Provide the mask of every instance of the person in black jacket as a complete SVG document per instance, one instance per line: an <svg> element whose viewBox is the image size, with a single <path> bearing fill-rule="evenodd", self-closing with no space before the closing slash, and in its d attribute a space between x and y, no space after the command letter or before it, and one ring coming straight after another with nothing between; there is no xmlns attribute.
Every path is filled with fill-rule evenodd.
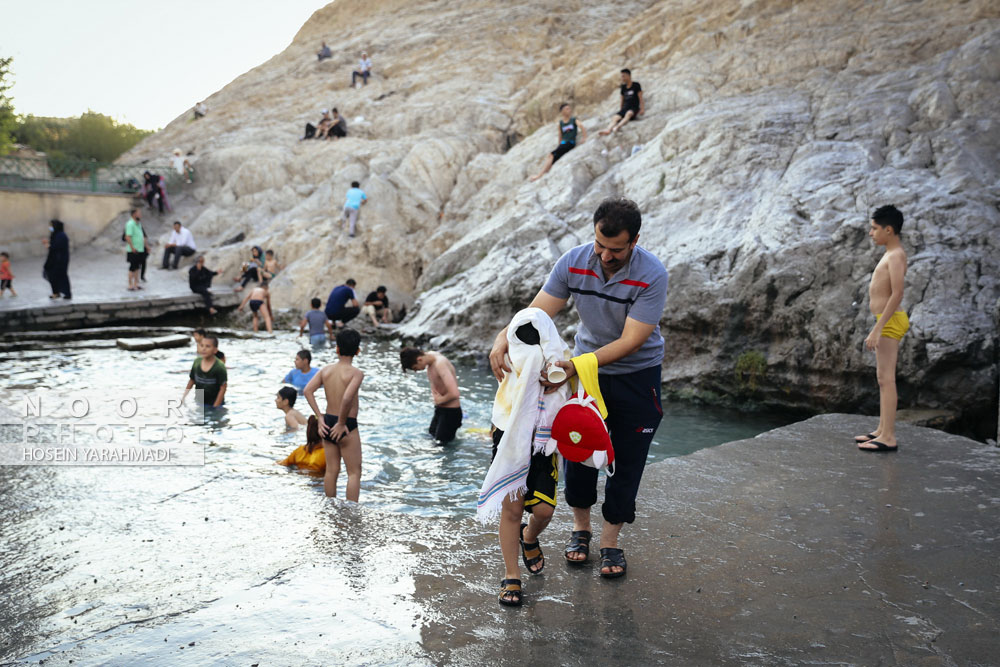
<svg viewBox="0 0 1000 667"><path fill-rule="evenodd" d="M52 289L51 299L57 299L61 297L65 299L72 299L68 269L70 250L68 237L64 231L64 223L54 218L50 223L50 237L45 243L48 247L48 254L43 269L43 277L49 281Z"/></svg>
<svg viewBox="0 0 1000 667"><path fill-rule="evenodd" d="M203 255L198 257L196 263L189 270L189 284L192 291L202 296L209 311L213 315L218 312L213 306L212 297L209 290L213 278L219 272L210 270L205 267L205 258Z"/></svg>

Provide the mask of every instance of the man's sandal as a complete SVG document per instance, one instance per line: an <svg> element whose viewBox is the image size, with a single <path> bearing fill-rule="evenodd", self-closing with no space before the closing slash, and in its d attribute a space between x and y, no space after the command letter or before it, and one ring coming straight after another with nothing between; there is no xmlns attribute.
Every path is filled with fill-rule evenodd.
<svg viewBox="0 0 1000 667"><path fill-rule="evenodd" d="M571 539L565 549L565 557L568 564L575 565L582 565L588 562L589 558L589 547L592 535L590 531L582 531L573 531L571 535ZM570 553L583 553L585 558L577 560L568 558Z"/></svg>
<svg viewBox="0 0 1000 667"><path fill-rule="evenodd" d="M521 581L518 579L503 579L501 582L501 587L498 599L499 603L506 606L522 606L522 600Z"/></svg>
<svg viewBox="0 0 1000 667"><path fill-rule="evenodd" d="M627 563L622 549L618 548L600 548L601 560L601 569L600 576L604 578L616 578L626 575ZM611 571L605 572L604 567L609 569L612 567L620 567L621 571L617 572Z"/></svg>
<svg viewBox="0 0 1000 667"><path fill-rule="evenodd" d="M520 529L520 543L523 562L529 573L537 575L541 573L545 564L544 556L537 540L531 544L524 541L523 532L527 524L522 523Z"/></svg>

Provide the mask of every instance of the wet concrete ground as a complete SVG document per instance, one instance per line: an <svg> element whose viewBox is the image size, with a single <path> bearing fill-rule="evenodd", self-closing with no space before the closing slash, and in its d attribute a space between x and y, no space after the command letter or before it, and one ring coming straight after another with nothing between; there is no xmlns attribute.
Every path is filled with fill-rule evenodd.
<svg viewBox="0 0 1000 667"><path fill-rule="evenodd" d="M899 453L877 454L857 451L850 438L875 426L871 418L825 414L760 436L650 465L643 480L637 522L622 532L630 571L624 580L602 581L596 565L571 569L561 561L561 546L569 532L569 510L562 504L540 543L550 559L542 576L525 579L526 603L522 609L499 608L495 596L502 569L494 534L471 520L433 519L387 513L317 498L278 516L248 511L210 517L182 543L157 546L162 560L150 559L145 545L122 557L116 568L145 567L150 580L88 601L86 581L51 581L76 595L77 604L32 627L18 627L20 633L61 628L58 643L6 635L0 653L2 659L45 664L309 664L782 665L789 664L912 665L996 665L1000 618L1000 449L934 430L901 426ZM121 527L154 538L158 523L171 520L170 504L211 501L213 484L243 484L220 475L198 489L151 493L141 520ZM232 552L234 567L206 571L189 562L189 575L165 574L172 552ZM170 590L169 599L153 601L157 589Z"/></svg>

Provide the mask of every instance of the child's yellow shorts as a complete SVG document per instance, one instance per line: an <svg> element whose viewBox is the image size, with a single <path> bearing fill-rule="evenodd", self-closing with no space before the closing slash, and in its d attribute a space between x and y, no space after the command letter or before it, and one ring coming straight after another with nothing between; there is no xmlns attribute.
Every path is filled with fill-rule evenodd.
<svg viewBox="0 0 1000 667"><path fill-rule="evenodd" d="M910 325L907 314L903 311L895 311L886 323L881 333L881 336L901 340L904 335L908 330ZM876 319L880 321L883 314L879 314Z"/></svg>

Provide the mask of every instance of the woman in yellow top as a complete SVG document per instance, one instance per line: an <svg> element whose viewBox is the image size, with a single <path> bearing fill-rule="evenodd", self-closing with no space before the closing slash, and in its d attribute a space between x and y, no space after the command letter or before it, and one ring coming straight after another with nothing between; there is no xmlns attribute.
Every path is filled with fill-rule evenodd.
<svg viewBox="0 0 1000 667"><path fill-rule="evenodd" d="M318 422L315 416L309 416L306 429L307 443L297 448L286 458L275 463L286 466L295 465L300 469L321 474L325 473L326 463L325 455L319 433Z"/></svg>

